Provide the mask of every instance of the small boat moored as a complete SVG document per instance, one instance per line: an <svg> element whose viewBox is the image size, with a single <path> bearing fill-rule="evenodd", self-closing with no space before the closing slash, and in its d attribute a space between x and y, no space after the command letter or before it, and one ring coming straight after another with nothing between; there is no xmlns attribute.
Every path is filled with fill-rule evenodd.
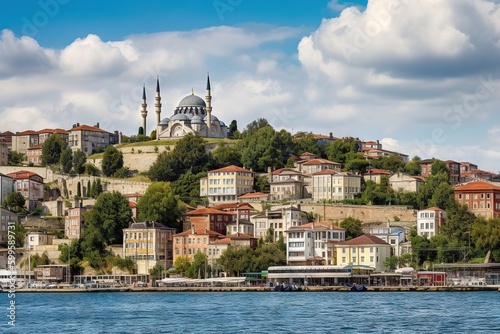
<svg viewBox="0 0 500 334"><path fill-rule="evenodd" d="M351 284L346 284L346 285L350 290L351 291L359 292L363 291L367 291L367 287L361 284L353 283Z"/></svg>

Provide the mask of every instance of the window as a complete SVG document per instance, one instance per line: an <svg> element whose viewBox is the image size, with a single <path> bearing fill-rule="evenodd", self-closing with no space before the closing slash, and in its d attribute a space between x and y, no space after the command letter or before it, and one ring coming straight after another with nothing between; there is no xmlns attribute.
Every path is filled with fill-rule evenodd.
<svg viewBox="0 0 500 334"><path fill-rule="evenodd" d="M363 255L360 260L362 263L365 261L365 257Z"/></svg>
<svg viewBox="0 0 500 334"><path fill-rule="evenodd" d="M372 256L370 256L370 262L373 263L374 257Z"/></svg>

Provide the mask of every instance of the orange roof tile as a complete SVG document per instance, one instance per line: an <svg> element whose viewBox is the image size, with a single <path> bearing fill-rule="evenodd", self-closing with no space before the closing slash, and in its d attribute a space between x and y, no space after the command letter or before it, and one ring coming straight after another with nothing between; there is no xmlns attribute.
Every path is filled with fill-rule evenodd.
<svg viewBox="0 0 500 334"><path fill-rule="evenodd" d="M454 189L456 191L475 191L494 190L499 190L500 192L500 187L494 185L490 183L479 181L475 182L471 182L464 185L459 186Z"/></svg>
<svg viewBox="0 0 500 334"><path fill-rule="evenodd" d="M241 167L233 165L231 165L218 169L209 171L209 173L218 172L251 172L251 171Z"/></svg>
<svg viewBox="0 0 500 334"><path fill-rule="evenodd" d="M109 132L99 128L93 126L83 125L79 125L81 126L77 126L70 129L69 131L91 131L96 132L109 133Z"/></svg>
<svg viewBox="0 0 500 334"><path fill-rule="evenodd" d="M33 146L32 146L26 149L29 150L42 149L42 145L35 145Z"/></svg>
<svg viewBox="0 0 500 334"><path fill-rule="evenodd" d="M311 174L312 175L333 175L338 173L330 169L326 169L326 170L319 171Z"/></svg>
<svg viewBox="0 0 500 334"><path fill-rule="evenodd" d="M435 211L444 211L444 210L437 207L431 207L424 210Z"/></svg>
<svg viewBox="0 0 500 334"><path fill-rule="evenodd" d="M233 214L228 212L211 208L200 208L198 209L184 213L187 215L199 215L218 214L222 214L224 215Z"/></svg>
<svg viewBox="0 0 500 334"><path fill-rule="evenodd" d="M39 133L33 130L25 130L27 131L20 132L15 134L15 136L34 135L38 134Z"/></svg>
<svg viewBox="0 0 500 334"><path fill-rule="evenodd" d="M176 234L173 236L178 236L193 235L191 234L198 235L207 235L211 236L224 237L224 235L214 231L208 230L203 229L203 230L195 230L194 232L190 229Z"/></svg>
<svg viewBox="0 0 500 334"><path fill-rule="evenodd" d="M338 226L336 226L330 223L324 222L313 222L305 224L298 226L292 227L289 229L309 229L322 227L330 229L343 230L341 231L346 230Z"/></svg>
<svg viewBox="0 0 500 334"><path fill-rule="evenodd" d="M19 171L7 174L6 175L14 179L18 180L23 179L27 179L31 177L32 176L37 176L41 178L41 176L35 173L28 171L24 170L20 170L22 171Z"/></svg>
<svg viewBox="0 0 500 334"><path fill-rule="evenodd" d="M239 199L251 198L262 197L266 197L270 195L268 194L267 194L259 192L251 192L238 196Z"/></svg>
<svg viewBox="0 0 500 334"><path fill-rule="evenodd" d="M383 175L390 175L392 174L389 170L373 168L373 169L370 170L364 173L364 175L382 174Z"/></svg>

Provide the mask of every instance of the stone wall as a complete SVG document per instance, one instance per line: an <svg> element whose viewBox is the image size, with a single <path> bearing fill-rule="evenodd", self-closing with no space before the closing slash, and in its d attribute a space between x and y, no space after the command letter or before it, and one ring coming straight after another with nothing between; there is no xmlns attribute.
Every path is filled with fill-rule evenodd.
<svg viewBox="0 0 500 334"><path fill-rule="evenodd" d="M416 222L416 210L403 206L380 206L356 205L328 204L324 205L320 203L309 204L301 204L301 211L313 212L319 216L320 220L324 221L325 214L326 216L326 221L336 223L348 217L352 217L360 220L364 223L381 223L394 222L398 220L402 222Z"/></svg>

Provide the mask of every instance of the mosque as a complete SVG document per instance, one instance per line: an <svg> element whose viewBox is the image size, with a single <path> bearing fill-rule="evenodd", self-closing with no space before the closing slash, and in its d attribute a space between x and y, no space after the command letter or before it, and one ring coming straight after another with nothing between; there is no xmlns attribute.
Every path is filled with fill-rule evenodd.
<svg viewBox="0 0 500 334"><path fill-rule="evenodd" d="M155 105L155 109L157 116L156 129L157 139L179 138L191 133L207 138L227 138L228 129L224 122L219 120L216 116L212 114L210 78L207 75L206 95L204 100L193 92L189 95L183 98L175 109L173 115L169 118L165 118L161 119L161 100L159 79L157 79L156 88ZM143 92L141 108L141 115L143 119L142 126L146 134L146 126L147 108L145 87L143 87Z"/></svg>

